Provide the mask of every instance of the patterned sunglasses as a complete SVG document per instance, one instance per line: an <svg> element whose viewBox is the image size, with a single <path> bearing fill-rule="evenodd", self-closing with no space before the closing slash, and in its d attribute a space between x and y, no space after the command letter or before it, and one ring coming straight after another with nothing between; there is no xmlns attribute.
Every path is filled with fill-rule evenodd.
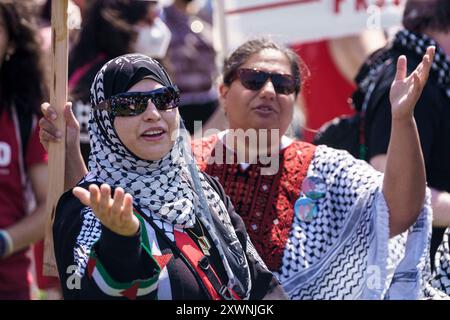
<svg viewBox="0 0 450 320"><path fill-rule="evenodd" d="M105 110L114 116L125 117L141 115L147 108L149 100L154 104L157 109L162 111L177 108L180 102L179 89L175 86L168 86L145 92L126 92L115 95L95 106L94 109Z"/></svg>

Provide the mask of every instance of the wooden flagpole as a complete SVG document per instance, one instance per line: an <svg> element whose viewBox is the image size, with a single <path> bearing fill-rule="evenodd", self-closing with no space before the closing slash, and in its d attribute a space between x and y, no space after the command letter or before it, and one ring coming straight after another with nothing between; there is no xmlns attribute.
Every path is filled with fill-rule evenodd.
<svg viewBox="0 0 450 320"><path fill-rule="evenodd" d="M47 220L44 250L44 258L43 273L47 276L58 276L54 252L52 228L57 202L64 190L65 154L65 122L63 114L63 110L67 100L68 53L68 0L57 0L52 2L51 18L52 32L52 62L51 75L50 98L50 104L56 111L58 115L56 126L63 133L62 142L49 144L48 156L49 174L49 181L47 199Z"/></svg>

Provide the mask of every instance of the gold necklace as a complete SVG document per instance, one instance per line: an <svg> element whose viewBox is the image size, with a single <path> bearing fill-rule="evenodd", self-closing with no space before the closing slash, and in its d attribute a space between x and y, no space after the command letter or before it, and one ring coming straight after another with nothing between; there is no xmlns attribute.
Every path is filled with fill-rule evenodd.
<svg viewBox="0 0 450 320"><path fill-rule="evenodd" d="M186 229L193 235L197 238L200 248L205 256L210 256L210 252L209 251L211 248L211 246L207 238L204 233L201 222L199 220L200 229L201 227L202 236L198 236L194 233L192 229Z"/></svg>

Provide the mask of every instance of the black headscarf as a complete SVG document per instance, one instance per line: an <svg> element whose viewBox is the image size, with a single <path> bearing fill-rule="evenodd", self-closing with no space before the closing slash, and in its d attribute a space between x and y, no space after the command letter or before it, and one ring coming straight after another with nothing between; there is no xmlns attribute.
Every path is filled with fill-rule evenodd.
<svg viewBox="0 0 450 320"><path fill-rule="evenodd" d="M101 89L98 85L98 81L94 81L91 91L91 100L92 106L96 106L102 101L120 93L126 92L135 84L144 79L150 79L155 81L164 86L171 86L173 84L168 74L159 62L147 56L139 54L128 54L116 58L110 61L102 67L101 82Z"/></svg>
<svg viewBox="0 0 450 320"><path fill-rule="evenodd" d="M166 235L168 239L175 242L173 227L182 229L194 227L197 218L204 224L219 253L228 277L227 287L233 290L243 298L248 298L251 288L250 273L246 256L233 228L227 211L219 195L209 184L193 162L186 158L187 152L182 151L183 143L178 138L168 154L158 161L151 161L139 158L128 150L119 138L113 124L114 120L108 111L94 108L97 104L114 95L125 92L135 84L144 79L151 79L165 86L171 86L172 82L163 67L156 61L144 55L138 54L128 54L111 60L103 66L97 74L91 88L92 109L89 124L91 151L89 162L89 172L82 182L99 182L122 188L133 196L133 205L153 221ZM209 210L213 210L220 221L214 222Z"/></svg>

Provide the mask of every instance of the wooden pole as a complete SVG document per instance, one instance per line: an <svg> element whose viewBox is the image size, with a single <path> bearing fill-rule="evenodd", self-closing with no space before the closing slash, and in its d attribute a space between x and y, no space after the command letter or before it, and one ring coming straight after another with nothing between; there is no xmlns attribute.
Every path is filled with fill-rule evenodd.
<svg viewBox="0 0 450 320"><path fill-rule="evenodd" d="M49 174L49 181L47 199L47 220L44 250L44 258L43 273L47 276L58 276L54 253L52 227L57 203L59 198L64 191L65 153L65 122L63 114L63 110L67 100L68 53L68 0L57 0L52 2L51 20L52 28L52 62L51 75L50 98L50 104L56 111L58 115L56 126L63 133L62 142L49 144L48 156Z"/></svg>

